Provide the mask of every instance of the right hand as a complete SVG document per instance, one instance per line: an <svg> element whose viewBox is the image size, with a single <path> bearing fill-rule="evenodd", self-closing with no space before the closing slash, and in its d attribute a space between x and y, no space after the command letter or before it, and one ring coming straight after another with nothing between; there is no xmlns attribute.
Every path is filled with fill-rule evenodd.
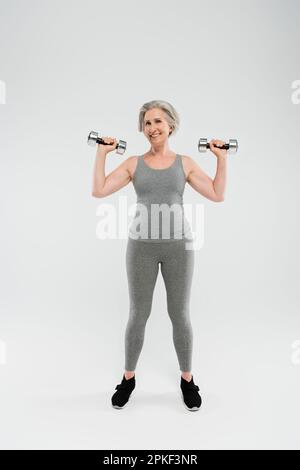
<svg viewBox="0 0 300 470"><path fill-rule="evenodd" d="M104 142L111 145L97 144L99 149L100 149L106 153L106 154L116 149L118 143L116 138L105 136L106 137L101 137Z"/></svg>

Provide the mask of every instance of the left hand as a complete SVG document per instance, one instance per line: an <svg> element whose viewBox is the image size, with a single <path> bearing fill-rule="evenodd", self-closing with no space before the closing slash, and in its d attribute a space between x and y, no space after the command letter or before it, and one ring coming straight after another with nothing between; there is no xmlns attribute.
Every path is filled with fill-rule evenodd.
<svg viewBox="0 0 300 470"><path fill-rule="evenodd" d="M214 144L221 147L221 146L225 144L226 142L216 139L212 139L209 143L210 149L216 156L217 157L226 157L227 155L227 151L229 150L224 149L220 149L214 146L213 144Z"/></svg>

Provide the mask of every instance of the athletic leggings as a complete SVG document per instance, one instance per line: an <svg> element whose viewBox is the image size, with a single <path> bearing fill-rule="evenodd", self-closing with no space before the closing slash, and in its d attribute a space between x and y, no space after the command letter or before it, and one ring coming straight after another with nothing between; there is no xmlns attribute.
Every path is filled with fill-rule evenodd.
<svg viewBox="0 0 300 470"><path fill-rule="evenodd" d="M180 371L191 372L192 361L193 334L189 311L189 305L194 263L194 250L186 250L185 245L185 239L171 240L154 242L142 241L128 238L126 253L126 266L128 281L130 309L125 335L125 370L134 371L143 345L146 324L151 312L153 293L160 265L161 270L167 294L167 306L168 314L172 323L173 333L173 341L179 364Z"/></svg>

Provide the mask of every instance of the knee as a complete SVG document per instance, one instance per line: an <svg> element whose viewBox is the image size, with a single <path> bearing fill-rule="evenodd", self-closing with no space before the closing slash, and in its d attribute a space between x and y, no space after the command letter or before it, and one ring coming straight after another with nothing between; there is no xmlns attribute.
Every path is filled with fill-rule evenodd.
<svg viewBox="0 0 300 470"><path fill-rule="evenodd" d="M145 326L147 322L150 315L150 313L141 311L137 313L134 312L130 312L128 321L128 325L136 329L143 329Z"/></svg>

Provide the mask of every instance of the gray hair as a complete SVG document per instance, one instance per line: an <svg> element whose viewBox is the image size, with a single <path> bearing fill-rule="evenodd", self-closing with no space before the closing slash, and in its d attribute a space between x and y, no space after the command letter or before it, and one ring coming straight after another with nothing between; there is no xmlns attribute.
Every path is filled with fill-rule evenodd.
<svg viewBox="0 0 300 470"><path fill-rule="evenodd" d="M166 119L172 130L169 135L176 133L179 128L180 120L179 116L174 107L169 103L165 101L161 100L153 100L146 103L141 107L139 114L139 131L142 132L144 131L144 119L145 113L149 110L153 108L159 108L164 111L166 115Z"/></svg>

